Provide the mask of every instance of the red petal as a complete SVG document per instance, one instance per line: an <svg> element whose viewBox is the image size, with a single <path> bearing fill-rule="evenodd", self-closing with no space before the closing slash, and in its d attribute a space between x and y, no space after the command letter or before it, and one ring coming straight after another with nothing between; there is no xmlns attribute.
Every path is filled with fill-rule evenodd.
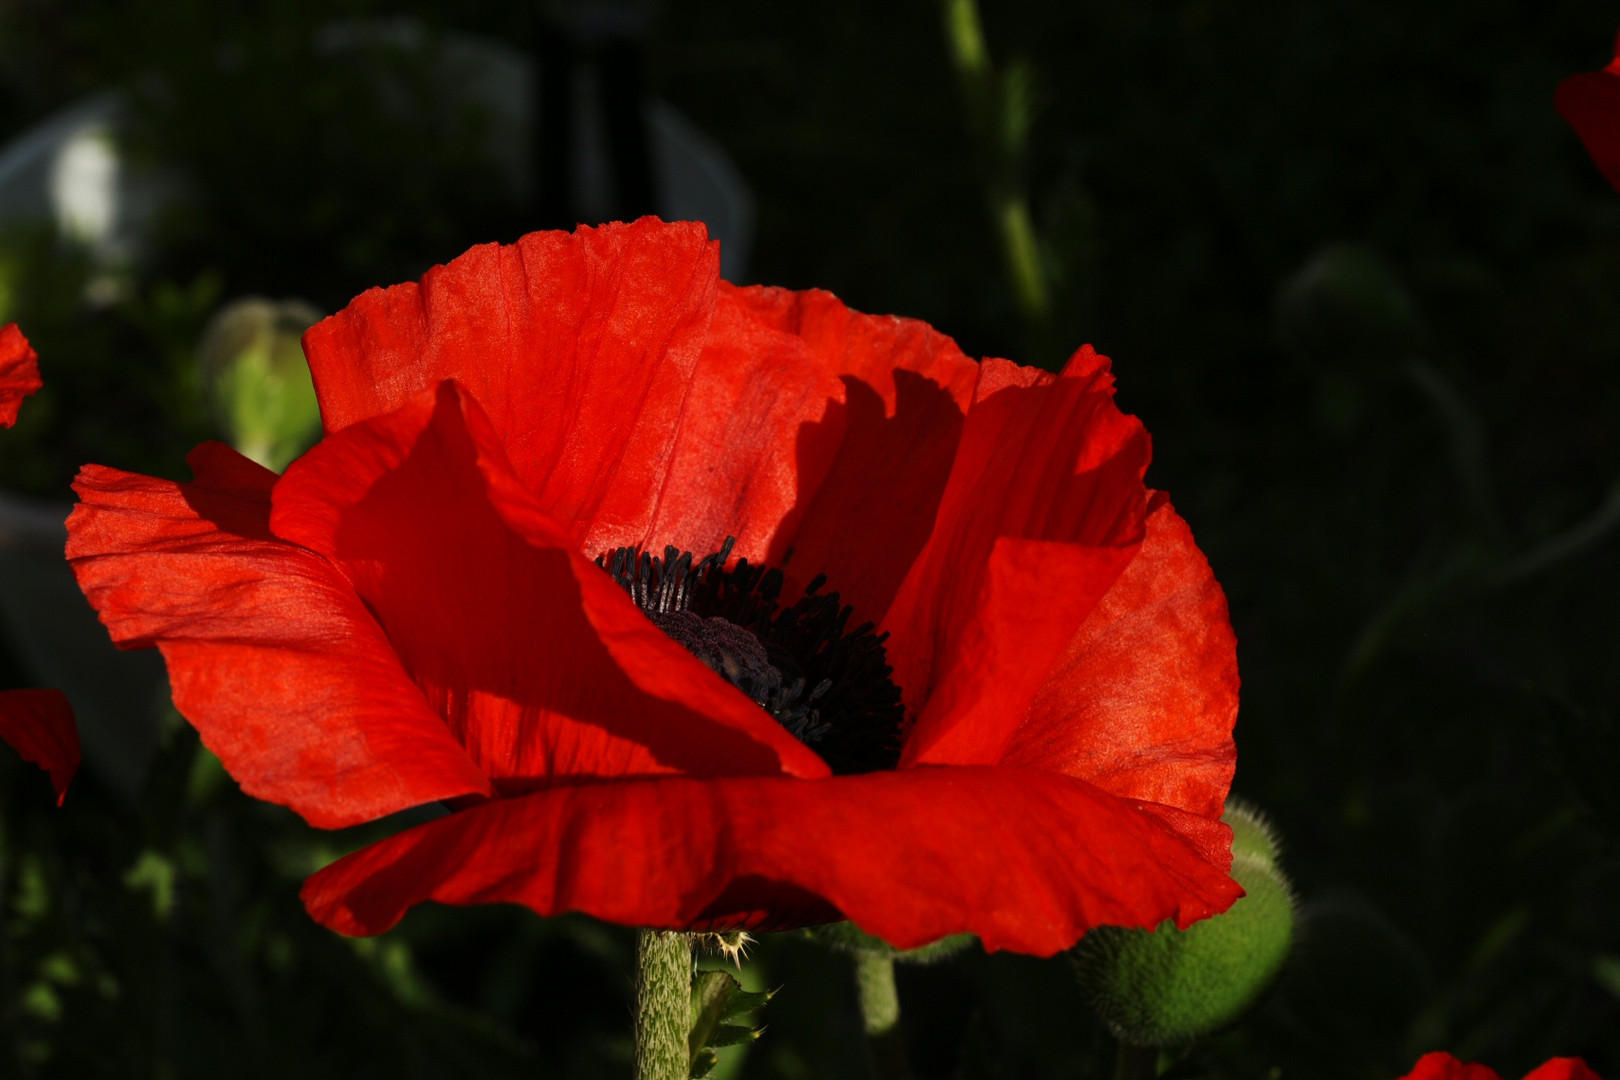
<svg viewBox="0 0 1620 1080"><path fill-rule="evenodd" d="M727 536L737 536L739 555L779 564L791 548L789 591L821 572L856 610L855 622L881 619L933 525L979 368L951 340L919 321L854 313L828 292L732 287L722 281L716 313L681 423L650 539L702 553L716 549Z"/></svg>
<svg viewBox="0 0 1620 1080"><path fill-rule="evenodd" d="M1170 916L1183 925L1224 909L1240 894L1218 852L1230 834L1221 824L1108 796L1083 782L1045 772L997 768L954 768L866 774L813 781L746 778L705 781L666 779L566 787L478 806L394 836L327 867L305 883L304 901L317 921L348 934L379 933L424 899L459 905L515 901L546 915L572 910L631 925L673 928L720 925L783 925L777 905L826 918L835 910L898 947L912 947L960 930L977 933L987 948L1051 955L1100 923L1151 926Z"/></svg>
<svg viewBox="0 0 1620 1080"><path fill-rule="evenodd" d="M1553 1058L1527 1074L1524 1080L1600 1080L1597 1073L1593 1070L1580 1058Z"/></svg>
<svg viewBox="0 0 1620 1080"><path fill-rule="evenodd" d="M1186 525L1160 493L1150 499L1145 539L1140 552L1081 626L1009 744L1004 764L1054 769L1086 780L1114 794L1164 804L1212 817L1219 816L1235 769L1236 753L1232 735L1238 704L1236 646L1222 592Z"/></svg>
<svg viewBox="0 0 1620 1080"><path fill-rule="evenodd" d="M1135 554L1143 536L1146 492L1141 480L1149 458L1148 438L1139 422L1118 412L1106 360L1086 348L1058 378L997 360L986 360L933 533L885 620L895 679L917 719L901 763L988 763L998 760L1033 696L1081 624Z"/></svg>
<svg viewBox="0 0 1620 1080"><path fill-rule="evenodd" d="M37 366L37 354L15 324L0 325L0 426L8 428L14 425L23 399L39 390L43 386Z"/></svg>
<svg viewBox="0 0 1620 1080"><path fill-rule="evenodd" d="M1555 105L1564 118L1576 131L1594 162L1611 185L1620 191L1620 56L1605 71L1579 74L1565 79L1555 93Z"/></svg>
<svg viewBox="0 0 1620 1080"><path fill-rule="evenodd" d="M421 283L371 290L306 333L304 340L328 433L395 410L449 377L457 380L486 407L516 472L556 520L567 523L575 542L593 554L645 536L687 390L711 318L718 275L718 249L700 223L666 224L647 217L633 224L530 234L511 246L483 245L426 274Z"/></svg>
<svg viewBox="0 0 1620 1080"><path fill-rule="evenodd" d="M1442 1052L1432 1052L1421 1057L1411 1071L1403 1080L1500 1080L1499 1075L1486 1066L1475 1064L1465 1064L1449 1054Z"/></svg>
<svg viewBox="0 0 1620 1080"><path fill-rule="evenodd" d="M507 794L557 776L777 774L825 775L826 764L753 703L656 628L603 571L580 556L562 527L544 513L505 460L497 432L466 392L449 381L393 413L358 424L329 437L292 466L275 489L272 524L276 534L321 553L341 567L382 624L409 672L488 776Z"/></svg>
<svg viewBox="0 0 1620 1080"><path fill-rule="evenodd" d="M219 444L203 444L189 458L197 480L181 485L98 466L85 466L74 485L82 500L68 520L68 557L87 596L120 647L159 646L168 666L175 704L249 794L291 807L316 826L341 827L435 800L491 791L488 783L410 681L379 627L343 577L320 556L274 539L267 530L273 474Z"/></svg>
<svg viewBox="0 0 1620 1080"><path fill-rule="evenodd" d="M80 745L70 704L60 691L53 689L27 689L0 692L0 737L25 760L37 765L48 773L57 794L57 804L61 805L70 782L80 762Z"/></svg>

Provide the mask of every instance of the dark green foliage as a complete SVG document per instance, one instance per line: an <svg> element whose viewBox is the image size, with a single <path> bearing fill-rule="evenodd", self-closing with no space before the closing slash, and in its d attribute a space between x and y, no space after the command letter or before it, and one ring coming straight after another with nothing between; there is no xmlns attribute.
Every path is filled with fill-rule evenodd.
<svg viewBox="0 0 1620 1080"><path fill-rule="evenodd" d="M1228 591L1244 675L1238 789L1268 809L1290 841L1285 858L1302 903L1297 952L1264 1006L1237 1027L1171 1055L1167 1076L1388 1080L1440 1045L1516 1077L1551 1054L1583 1054L1603 1075L1620 1076L1620 882L1613 764L1620 753L1620 543L1620 205L1551 106L1557 80L1607 63L1620 13L1610 0L1184 0L1118 5L1020 0L984 5L985 37L998 66L1035 74L1023 183L1052 282L1055 352L1031 350L985 208L983 176L933 2L834 0L807 6L668 0L647 43L650 84L728 149L759 199L752 279L835 291L855 307L927 318L970 350L1053 366L1084 340L1115 358L1122 404L1154 432L1153 485L1171 492ZM0 948L0 1075L56 1077L264 1075L326 1077L628 1075L627 934L578 919L543 922L515 909L423 909L378 943L358 947L310 926L295 900L301 874L361 836L323 838L224 784L187 795L186 739L176 734L141 806L124 805L86 774L58 812L36 770L0 760L5 847ZM149 148L193 161L212 187L173 228L169 258L112 310L29 323L49 382L0 442L6 484L50 488L86 459L171 475L207 423L172 364L214 302L255 290L334 306L362 287L407 278L473 240L510 239L525 226L463 150L479 126L399 73L410 107L425 110L419 170L341 137L344 117L390 125L354 71L312 79L294 27L384 9L373 3L0 0L0 136L109 81L143 86L148 118L171 106L184 123L146 128ZM1114 1050L1065 964L969 952L898 972L906 1029L918 1078L1076 1078L1108 1075ZM711 1076L861 1077L865 1059L846 958L792 936L763 941L741 976L751 992L780 986L763 1039L728 1051ZM523 40L534 4L402 2L386 11ZM1302 275L1355 251L1347 302L1298 304ZM282 75L261 86L204 62L229 41ZM96 408L68 424L63 403L89 399Z"/></svg>

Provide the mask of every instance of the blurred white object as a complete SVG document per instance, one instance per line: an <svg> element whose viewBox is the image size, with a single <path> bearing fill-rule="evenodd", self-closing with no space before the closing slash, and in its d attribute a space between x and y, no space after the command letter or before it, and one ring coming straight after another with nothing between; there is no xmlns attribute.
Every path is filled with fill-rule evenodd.
<svg viewBox="0 0 1620 1080"><path fill-rule="evenodd" d="M157 742L167 680L157 651L118 652L80 593L62 554L69 506L0 494L0 621L38 685L58 686L70 697L77 715L86 761L105 782L132 798L138 793ZM109 90L81 100L0 147L0 227L12 222L50 222L61 235L83 245L102 274L91 289L112 281L151 248L155 223L164 208L185 195L184 181L175 175L133 166L118 144L130 121L126 97ZM490 113L489 151L520 200L537 195L538 70L531 55L494 39L454 34L436 42L410 19L334 23L319 33L316 48L336 53L366 48L433 49L445 90ZM752 241L754 208L751 194L723 150L669 104L651 99L645 106L659 215L667 220L701 220L721 243L721 274L735 282L745 274ZM575 70L572 185L579 213L594 223L609 214L611 176L600 90L594 71ZM632 14L640 5L632 0L624 8Z"/></svg>
<svg viewBox="0 0 1620 1080"><path fill-rule="evenodd" d="M137 249L161 200L173 195L151 177L134 175L124 167L116 136L127 121L122 94L113 90L86 98L22 134L0 150L0 225L15 221L52 222L60 235L84 245L100 265L107 266L125 260Z"/></svg>
<svg viewBox="0 0 1620 1080"><path fill-rule="evenodd" d="M91 96L41 122L0 149L0 224L18 220L54 222L60 233L85 244L99 265L109 267L135 260L149 247L153 225L163 206L182 196L183 186L175 177L132 168L118 142L128 126L128 104L121 92L111 90ZM445 90L488 112L491 119L488 151L521 201L536 195L537 63L524 51L492 38L454 33L436 41L413 19L339 21L318 32L316 48L335 53L371 47L432 50ZM645 107L659 215L667 220L701 220L721 243L722 275L735 282L744 278L753 240L754 205L751 193L724 151L670 104L650 98ZM580 214L596 224L607 214L610 170L600 92L593 70L577 70L573 124L572 185Z"/></svg>
<svg viewBox="0 0 1620 1080"><path fill-rule="evenodd" d="M49 183L49 193L55 215L67 234L80 241L91 242L112 235L117 225L119 164L109 131L104 128L94 128L79 132L64 146L53 162Z"/></svg>

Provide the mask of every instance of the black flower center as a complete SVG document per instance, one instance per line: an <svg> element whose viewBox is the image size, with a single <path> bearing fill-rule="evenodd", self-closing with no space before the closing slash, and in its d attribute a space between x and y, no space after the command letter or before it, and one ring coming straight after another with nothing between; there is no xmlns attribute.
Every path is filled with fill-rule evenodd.
<svg viewBox="0 0 1620 1080"><path fill-rule="evenodd" d="M848 630L852 608L840 604L838 592L822 594L825 574L812 579L800 600L785 608L780 599L785 577L780 569L751 565L741 557L729 568L725 567L735 540L729 537L720 550L694 562L694 554L666 546L662 559L628 546L596 559L658 627L765 710L798 739L817 750L836 774L860 773L893 768L898 761L904 708L886 659L885 640L869 622Z"/></svg>

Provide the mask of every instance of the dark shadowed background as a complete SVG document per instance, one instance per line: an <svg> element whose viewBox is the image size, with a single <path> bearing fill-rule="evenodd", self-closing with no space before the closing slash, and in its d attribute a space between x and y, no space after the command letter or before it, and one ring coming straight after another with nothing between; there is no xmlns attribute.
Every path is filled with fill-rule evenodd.
<svg viewBox="0 0 1620 1080"><path fill-rule="evenodd" d="M1275 818L1306 918L1292 964L1262 1010L1181 1056L1174 1076L1392 1078L1437 1047L1517 1075L1552 1054L1582 1054L1605 1076L1620 1067L1620 521L1620 204L1551 104L1560 78L1608 63L1620 5L1599 0L1204 0L1125 4L998 0L982 13L991 63L1028 129L1010 150L957 74L938 4L920 0L562 5L305 0L0 0L0 323L17 319L38 348L47 385L0 442L0 485L18 504L50 512L84 460L182 478L184 451L213 432L193 364L201 327L222 302L250 294L303 298L328 313L368 286L405 280L477 243L598 217L701 204L727 219L728 271L746 281L830 289L855 308L925 318L968 350L1054 368L1083 341L1114 358L1121 405L1154 433L1153 486L1169 490L1229 593L1244 679L1236 791ZM310 924L296 898L301 876L373 833L314 834L288 812L246 799L177 719L138 695L121 701L154 746L94 754L59 811L37 769L0 759L0 1075L24 1077L628 1077L632 935L618 927L509 909L420 909L383 939L348 942ZM1100 1078L1113 1050L1064 962L972 953L900 973L904 1016L919 1078ZM757 1045L729 1052L718 1075L791 1078L866 1075L847 959L785 934L759 947L744 982L780 989ZM54 217L7 211L5 151L100 100L105 135L78 165L87 177L145 177L117 222L53 202ZM1046 301L1032 306L1007 267L997 213L1011 201L1028 209ZM8 608L4 685L42 681L28 648L51 612ZM468 90L503 57L525 102L517 118ZM623 116L661 125L656 146Z"/></svg>

